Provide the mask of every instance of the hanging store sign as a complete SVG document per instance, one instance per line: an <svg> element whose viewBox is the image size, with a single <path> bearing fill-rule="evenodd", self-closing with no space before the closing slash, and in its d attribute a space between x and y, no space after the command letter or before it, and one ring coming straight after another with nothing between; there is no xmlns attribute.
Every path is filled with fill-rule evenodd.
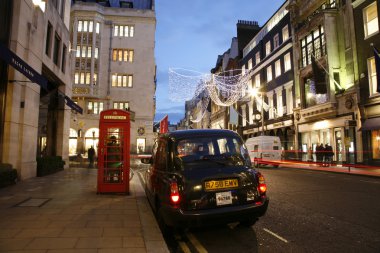
<svg viewBox="0 0 380 253"><path fill-rule="evenodd" d="M6 47L1 44L0 45L0 58L6 62L8 64L12 66L30 80L35 83L39 84L42 88L47 89L47 79L36 71L23 60L18 56Z"/></svg>

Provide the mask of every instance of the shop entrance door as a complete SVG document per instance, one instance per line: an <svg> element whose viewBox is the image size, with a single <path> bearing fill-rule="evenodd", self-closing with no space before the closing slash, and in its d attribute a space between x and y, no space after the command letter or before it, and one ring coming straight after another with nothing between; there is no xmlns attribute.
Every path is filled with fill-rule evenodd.
<svg viewBox="0 0 380 253"><path fill-rule="evenodd" d="M342 133L340 129L336 129L335 132L335 143L336 157L336 161L337 163L341 163L343 158L342 156L343 148Z"/></svg>
<svg viewBox="0 0 380 253"><path fill-rule="evenodd" d="M119 110L108 110L101 113L99 142L98 149L98 193L129 193L129 182L130 160L130 127L129 114L127 111Z"/></svg>

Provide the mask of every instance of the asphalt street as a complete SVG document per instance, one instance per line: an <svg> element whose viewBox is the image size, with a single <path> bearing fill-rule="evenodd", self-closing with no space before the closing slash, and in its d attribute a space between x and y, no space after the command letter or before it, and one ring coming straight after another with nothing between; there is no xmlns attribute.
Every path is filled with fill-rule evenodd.
<svg viewBox="0 0 380 253"><path fill-rule="evenodd" d="M260 168L266 178L270 203L267 214L263 217L251 228L245 228L236 223L214 227L187 230L167 237L166 241L171 252L380 252L380 179L362 176L330 173L330 172L311 171L277 168Z"/></svg>

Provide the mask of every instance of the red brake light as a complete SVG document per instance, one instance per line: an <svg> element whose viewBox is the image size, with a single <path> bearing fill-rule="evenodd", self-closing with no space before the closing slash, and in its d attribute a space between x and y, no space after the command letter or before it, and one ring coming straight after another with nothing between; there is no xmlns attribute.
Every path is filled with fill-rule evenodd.
<svg viewBox="0 0 380 253"><path fill-rule="evenodd" d="M178 187L178 184L176 182L172 182L170 185L170 199L172 203L177 204L179 203L180 199Z"/></svg>
<svg viewBox="0 0 380 253"><path fill-rule="evenodd" d="M258 183L259 183L258 187L260 194L265 194L266 190L267 192L267 187L266 185L264 176L260 173L257 174L258 178Z"/></svg>

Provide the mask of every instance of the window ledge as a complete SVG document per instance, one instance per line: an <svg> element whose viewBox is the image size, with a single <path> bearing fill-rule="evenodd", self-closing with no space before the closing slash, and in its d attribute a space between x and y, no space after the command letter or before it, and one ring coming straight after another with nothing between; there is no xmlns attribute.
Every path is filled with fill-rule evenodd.
<svg viewBox="0 0 380 253"><path fill-rule="evenodd" d="M370 35L364 37L364 40L366 40L378 34L379 34L379 29L377 32L373 33Z"/></svg>

